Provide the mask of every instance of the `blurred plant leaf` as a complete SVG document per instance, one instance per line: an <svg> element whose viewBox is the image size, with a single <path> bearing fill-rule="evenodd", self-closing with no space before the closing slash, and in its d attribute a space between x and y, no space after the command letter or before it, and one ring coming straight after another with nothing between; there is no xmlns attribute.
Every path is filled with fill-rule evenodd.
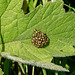
<svg viewBox="0 0 75 75"><path fill-rule="evenodd" d="M3 75L2 69L0 67L0 75Z"/></svg>
<svg viewBox="0 0 75 75"><path fill-rule="evenodd" d="M57 65L53 63L49 63L41 62L30 61L26 60L22 60L22 59L18 57L12 56L10 54L3 52L1 52L1 55L5 58L7 58L15 61L18 62L31 65L43 68L54 70L61 71L69 72L70 71L66 69L61 66Z"/></svg>

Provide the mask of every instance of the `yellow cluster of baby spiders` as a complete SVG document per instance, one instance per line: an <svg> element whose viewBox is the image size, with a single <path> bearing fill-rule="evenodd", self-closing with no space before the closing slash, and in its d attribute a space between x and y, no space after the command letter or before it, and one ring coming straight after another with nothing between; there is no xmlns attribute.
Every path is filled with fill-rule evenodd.
<svg viewBox="0 0 75 75"><path fill-rule="evenodd" d="M31 40L35 47L42 47L48 43L48 39L46 35L45 34L41 32L36 30L35 28L34 30L35 34L33 34L32 39L33 40Z"/></svg>

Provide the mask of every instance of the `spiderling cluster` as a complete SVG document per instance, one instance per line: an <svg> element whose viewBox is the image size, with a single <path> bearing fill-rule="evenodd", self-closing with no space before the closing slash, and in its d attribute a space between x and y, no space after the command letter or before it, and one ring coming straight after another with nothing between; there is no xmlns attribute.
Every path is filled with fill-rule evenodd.
<svg viewBox="0 0 75 75"><path fill-rule="evenodd" d="M38 30L34 29L35 34L33 34L31 42L33 43L35 47L42 47L47 44L49 39L47 38L46 34L45 34L40 31L36 31Z"/></svg>

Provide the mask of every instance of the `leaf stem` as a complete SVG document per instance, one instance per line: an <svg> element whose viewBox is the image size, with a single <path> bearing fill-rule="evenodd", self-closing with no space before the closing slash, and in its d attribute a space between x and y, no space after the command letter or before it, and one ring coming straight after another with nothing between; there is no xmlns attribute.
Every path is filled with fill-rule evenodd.
<svg viewBox="0 0 75 75"><path fill-rule="evenodd" d="M42 69L43 73L43 75L47 75L46 70L44 69Z"/></svg>
<svg viewBox="0 0 75 75"><path fill-rule="evenodd" d="M58 73L59 72L55 71L55 75L58 75Z"/></svg>
<svg viewBox="0 0 75 75"><path fill-rule="evenodd" d="M33 65L32 71L32 75L34 75L34 67Z"/></svg>

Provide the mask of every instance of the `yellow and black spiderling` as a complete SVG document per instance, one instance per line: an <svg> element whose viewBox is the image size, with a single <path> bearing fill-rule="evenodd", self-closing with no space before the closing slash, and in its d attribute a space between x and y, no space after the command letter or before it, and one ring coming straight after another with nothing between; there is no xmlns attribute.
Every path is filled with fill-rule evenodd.
<svg viewBox="0 0 75 75"><path fill-rule="evenodd" d="M34 29L35 34L33 34L31 42L33 43L35 47L42 47L47 44L49 40L46 35L47 34L45 34L40 31L36 31L38 30Z"/></svg>

